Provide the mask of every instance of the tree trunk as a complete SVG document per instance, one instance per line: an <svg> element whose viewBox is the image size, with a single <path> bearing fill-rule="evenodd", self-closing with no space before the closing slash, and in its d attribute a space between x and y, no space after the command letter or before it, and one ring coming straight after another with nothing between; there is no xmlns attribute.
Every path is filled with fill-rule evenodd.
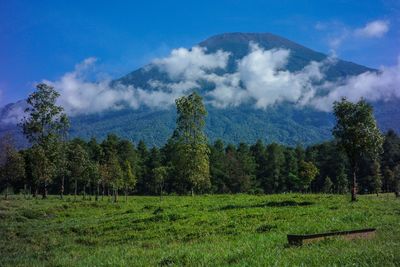
<svg viewBox="0 0 400 267"><path fill-rule="evenodd" d="M48 194L47 189L47 182L45 182L44 185L44 189L42 197L44 199L46 199Z"/></svg>
<svg viewBox="0 0 400 267"><path fill-rule="evenodd" d="M98 182L97 184L97 188L96 193L95 200L98 201L99 193L99 188L100 186Z"/></svg>
<svg viewBox="0 0 400 267"><path fill-rule="evenodd" d="M125 189L125 202L127 202L127 189Z"/></svg>
<svg viewBox="0 0 400 267"><path fill-rule="evenodd" d="M83 200L86 200L86 186L84 183L83 188Z"/></svg>
<svg viewBox="0 0 400 267"><path fill-rule="evenodd" d="M9 187L7 182L5 193L5 200L9 199L8 198L8 187Z"/></svg>
<svg viewBox="0 0 400 267"><path fill-rule="evenodd" d="M74 196L74 200L76 200L77 194L77 179L75 179L75 183Z"/></svg>
<svg viewBox="0 0 400 267"><path fill-rule="evenodd" d="M118 199L118 190L116 189L114 189L114 202L116 203Z"/></svg>
<svg viewBox="0 0 400 267"><path fill-rule="evenodd" d="M162 200L162 186L160 186L160 203Z"/></svg>
<svg viewBox="0 0 400 267"><path fill-rule="evenodd" d="M194 197L194 190L192 186L191 191L191 196Z"/></svg>
<svg viewBox="0 0 400 267"><path fill-rule="evenodd" d="M357 200L357 190L356 175L357 165L355 165L354 168L353 173L353 177L351 193L351 201L353 201L353 202Z"/></svg>
<svg viewBox="0 0 400 267"><path fill-rule="evenodd" d="M26 197L27 193L27 186L28 185L24 184L24 191L23 196L24 194L24 199L28 198Z"/></svg>
<svg viewBox="0 0 400 267"><path fill-rule="evenodd" d="M89 198L90 202L93 195L93 187L91 182L89 179Z"/></svg>
<svg viewBox="0 0 400 267"><path fill-rule="evenodd" d="M62 179L62 181L60 193L60 198L63 199L64 191L64 183L65 179L63 174Z"/></svg>

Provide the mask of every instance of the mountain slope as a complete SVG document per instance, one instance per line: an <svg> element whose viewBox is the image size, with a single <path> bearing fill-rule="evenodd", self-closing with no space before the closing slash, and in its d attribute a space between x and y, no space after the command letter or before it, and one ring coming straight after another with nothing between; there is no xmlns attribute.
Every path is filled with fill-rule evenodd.
<svg viewBox="0 0 400 267"><path fill-rule="evenodd" d="M227 142L254 142L259 138L268 143L277 142L292 145L301 144L305 145L323 141L331 138L331 129L333 125L333 115L310 108L300 108L290 103L285 102L278 105L271 106L265 109L257 109L249 105L220 109L207 105L208 113L206 131L211 142L219 138ZM146 107L142 107L136 110L132 109L124 109L116 111L110 111L92 115L83 115L72 117L71 137L79 136L85 138L96 137L101 139L111 132L136 142L142 139L150 145L162 145L171 135L175 124L176 112L173 107L165 109L153 109ZM231 73L235 71L236 61L249 54L249 43L256 43L264 49L285 48L290 50L290 57L286 68L292 72L301 70L312 61L320 62L327 59L327 55L312 50L281 37L267 33L229 33L214 36L198 44L199 46L206 47L209 53L223 50L231 53L227 68L218 72ZM149 81L154 80L170 83L171 79L154 65L150 64L112 82L143 88L145 90L152 90ZM400 116L400 112L397 101L386 103L375 103L377 120L384 131L389 128L400 130L397 120ZM339 60L326 71L326 80L333 81L337 79L374 70L351 62ZM0 134L11 128L0 124ZM201 95L207 92L206 86L200 90Z"/></svg>

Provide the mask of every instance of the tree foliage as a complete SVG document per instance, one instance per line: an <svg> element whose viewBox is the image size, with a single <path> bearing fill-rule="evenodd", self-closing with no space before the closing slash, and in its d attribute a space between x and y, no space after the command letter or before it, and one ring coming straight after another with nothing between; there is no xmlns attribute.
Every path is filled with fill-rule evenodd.
<svg viewBox="0 0 400 267"><path fill-rule="evenodd" d="M349 102L344 98L339 102L335 102L333 107L336 120L336 124L333 130L333 134L339 145L345 152L349 159L353 172L352 199L354 202L356 199L356 176L358 169L359 160L363 157L367 157L375 160L378 158L382 151L383 138L374 118L372 106L362 99L356 103Z"/></svg>
<svg viewBox="0 0 400 267"><path fill-rule="evenodd" d="M205 117L207 113L204 105L201 96L194 92L188 96L184 96L176 100L177 114L178 115L176 128L172 137L174 141L176 154L175 155L174 166L176 174L181 181L187 183L193 195L193 190L201 191L210 187L210 178L209 155L210 151L207 143L207 139L204 133Z"/></svg>

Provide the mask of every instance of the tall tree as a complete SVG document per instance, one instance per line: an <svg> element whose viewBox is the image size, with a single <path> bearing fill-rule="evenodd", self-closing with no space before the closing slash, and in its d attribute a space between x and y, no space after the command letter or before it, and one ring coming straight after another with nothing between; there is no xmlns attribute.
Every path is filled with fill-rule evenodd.
<svg viewBox="0 0 400 267"><path fill-rule="evenodd" d="M227 161L225 153L224 144L222 140L217 140L210 148L210 169L212 188L212 192L217 193L227 193L229 190L227 181L229 177L228 176L226 166Z"/></svg>
<svg viewBox="0 0 400 267"><path fill-rule="evenodd" d="M74 192L75 200L78 192L78 182L82 182L84 190L84 196L86 192L85 188L88 182L89 172L89 157L86 151L80 144L76 143L71 143L68 152L68 164L69 176L73 179L74 183Z"/></svg>
<svg viewBox="0 0 400 267"><path fill-rule="evenodd" d="M113 201L116 202L118 201L118 192L121 187L122 187L123 183L123 176L124 174L116 155L111 155L108 160L107 165L107 167L109 171L109 180L113 190Z"/></svg>
<svg viewBox="0 0 400 267"><path fill-rule="evenodd" d="M187 183L193 196L195 190L199 191L204 190L210 187L209 149L206 136L204 132L205 121L205 117L207 113L201 97L195 91L188 96L184 96L176 100L177 114L177 124L173 136L174 142L175 140L177 154L174 161L175 170L180 180Z"/></svg>
<svg viewBox="0 0 400 267"><path fill-rule="evenodd" d="M52 165L59 165L58 169L66 168L60 164L60 141L66 132L69 126L69 121L61 106L57 106L56 103L57 99L60 95L53 87L43 83L36 85L36 91L29 96L27 100L28 107L24 110L27 115L22 121L21 126L24 134L31 143L41 147L46 157ZM45 188L44 189L43 197L47 197L47 186L52 180L57 173L56 171L46 172L51 175L44 184Z"/></svg>
<svg viewBox="0 0 400 267"><path fill-rule="evenodd" d="M127 201L127 195L129 190L133 190L135 187L137 182L137 178L136 176L129 160L126 160L123 165L123 173L124 171L123 177L123 181L122 181L124 189L125 195L125 201Z"/></svg>
<svg viewBox="0 0 400 267"><path fill-rule="evenodd" d="M284 176L284 172L283 170L285 162L284 148L280 145L275 143L271 143L273 144L268 145L266 150L267 152L267 163L266 170L267 174L263 183L264 191L267 193L274 193L278 192L283 183Z"/></svg>
<svg viewBox="0 0 400 267"><path fill-rule="evenodd" d="M263 191L262 186L262 181L266 180L267 173L267 169L266 169L268 164L267 161L267 157L265 147L262 141L261 140L257 140L257 142L250 148L256 164L256 168L255 172L256 178L255 190L262 191Z"/></svg>
<svg viewBox="0 0 400 267"><path fill-rule="evenodd" d="M361 157L366 155L374 160L377 159L382 150L383 139L374 118L372 106L363 100L356 103L352 103L343 98L340 102L335 102L333 107L336 120L336 124L333 130L333 134L337 141L340 147L344 150L348 157L353 171L352 192L351 200L356 202L357 196L357 180L358 162Z"/></svg>
<svg viewBox="0 0 400 267"><path fill-rule="evenodd" d="M162 200L162 196L164 187L164 185L166 178L168 175L168 167L163 166L159 166L159 167L153 169L155 180L155 181L157 185L160 196L160 201Z"/></svg>

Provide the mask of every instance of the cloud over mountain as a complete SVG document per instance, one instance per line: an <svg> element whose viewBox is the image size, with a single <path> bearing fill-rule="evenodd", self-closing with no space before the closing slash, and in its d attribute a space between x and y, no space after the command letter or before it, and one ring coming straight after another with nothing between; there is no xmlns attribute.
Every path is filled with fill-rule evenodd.
<svg viewBox="0 0 400 267"><path fill-rule="evenodd" d="M329 57L321 61L312 61L303 68L297 71L290 71L286 68L291 56L291 50L283 48L277 48L266 50L255 43L249 43L249 52L242 58L235 61L235 70L230 72L226 70L231 53L220 50L210 54L205 47L196 46L191 49L180 48L173 50L167 57L155 59L144 71L149 71L154 68L167 76L167 80L152 79L148 81L148 89L119 83L114 83L109 79L101 79L95 82L88 81L88 75L96 61L96 58L89 58L77 65L74 70L63 75L59 80L52 81L46 80L42 81L55 87L61 94L59 101L69 115L87 114L119 109L127 107L134 109L144 106L160 109L166 108L174 104L175 99L194 89L201 90L204 82L212 85L211 89L204 92L206 102L218 108L234 107L244 104L249 104L261 109L284 102L290 102L300 107L305 106L310 106L323 111L330 111L333 102L343 97L356 101L363 97L368 100L374 101L400 98L400 64L393 67L383 67L377 72L371 71L330 81L325 80L326 71L336 63L336 59ZM7 122L16 121L21 117L23 109L15 108L8 117Z"/></svg>

